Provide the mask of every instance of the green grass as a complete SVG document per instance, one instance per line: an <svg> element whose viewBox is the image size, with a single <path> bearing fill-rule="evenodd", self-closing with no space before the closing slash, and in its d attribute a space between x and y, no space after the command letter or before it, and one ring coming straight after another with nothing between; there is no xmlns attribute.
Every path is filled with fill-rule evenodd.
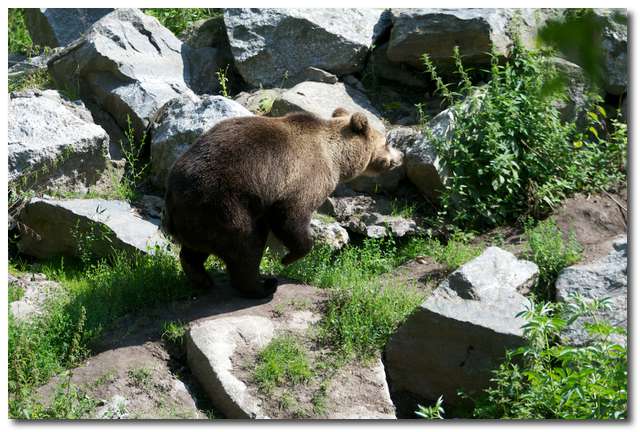
<svg viewBox="0 0 640 432"><path fill-rule="evenodd" d="M70 263L60 259L41 265L39 270L51 279L60 281L65 291L48 303L43 314L32 321L18 322L9 316L9 392L15 395L15 405L10 404L10 415L15 418L21 417L18 401L29 396L33 388L44 383L52 376L74 366L89 353L92 342L119 318L130 312L138 313L146 308L189 297L191 290L175 257L157 250L155 256L117 254L110 260L105 259L92 263Z"/></svg>
<svg viewBox="0 0 640 432"><path fill-rule="evenodd" d="M371 358L381 352L389 338L404 320L423 300L423 294L406 287L386 286L377 281L365 281L346 287L339 286L331 289L330 296L324 316L320 323L320 337L347 357L354 356L365 359Z"/></svg>
<svg viewBox="0 0 640 432"><path fill-rule="evenodd" d="M127 374L133 385L141 389L148 390L152 387L152 372L149 368L145 367L138 367L140 368L135 368L128 371Z"/></svg>
<svg viewBox="0 0 640 432"><path fill-rule="evenodd" d="M47 69L41 69L31 72L26 72L17 77L9 77L8 84L8 88L9 92L15 92L30 89L38 89L42 90L55 88L54 83Z"/></svg>
<svg viewBox="0 0 640 432"><path fill-rule="evenodd" d="M177 36L181 36L183 32L187 29L190 23L197 21L201 19L219 16L222 14L222 9L208 8L148 8L142 10L147 14L153 16L159 20L161 24L173 32Z"/></svg>
<svg viewBox="0 0 640 432"><path fill-rule="evenodd" d="M254 374L254 379L261 390L268 393L273 390L276 386L289 386L302 383L311 378L312 373L307 354L299 342L291 335L285 335L274 338L258 355L258 359Z"/></svg>
<svg viewBox="0 0 640 432"><path fill-rule="evenodd" d="M551 300L555 298L555 282L560 271L580 260L582 248L572 232L567 237L562 233L553 219L547 219L534 226L530 220L525 228L525 237L527 241L527 249L525 257L538 265L540 272L538 282L533 291L540 299Z"/></svg>
<svg viewBox="0 0 640 432"><path fill-rule="evenodd" d="M24 15L24 9L18 8L8 8L8 52L13 53L22 54L28 56L33 56L35 48L26 26Z"/></svg>
<svg viewBox="0 0 640 432"><path fill-rule="evenodd" d="M10 283L8 286L8 300L10 303L16 301L20 300L24 297L25 291L25 289L21 286L15 283Z"/></svg>
<svg viewBox="0 0 640 432"><path fill-rule="evenodd" d="M187 325L181 321L172 321L164 323L163 327L163 331L161 336L162 340L168 343L176 345L181 345L183 341L187 329Z"/></svg>

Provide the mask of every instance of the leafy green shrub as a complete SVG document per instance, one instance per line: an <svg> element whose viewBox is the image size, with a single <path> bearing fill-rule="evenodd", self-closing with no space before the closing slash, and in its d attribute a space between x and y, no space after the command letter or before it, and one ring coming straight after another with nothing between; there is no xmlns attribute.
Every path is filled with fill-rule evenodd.
<svg viewBox="0 0 640 432"><path fill-rule="evenodd" d="M607 307L607 301L587 301L576 297L568 305L548 303L531 303L526 311L521 314L527 321L524 332L528 345L507 353L506 361L494 373L493 386L486 391L486 396L477 401L473 416L481 418L543 419L547 418L564 419L624 419L627 415L627 353L626 348L611 341L610 336L623 331L599 320L587 328L596 338L595 342L583 347L566 346L554 342L565 327L579 317L589 314L600 308Z"/></svg>
<svg viewBox="0 0 640 432"><path fill-rule="evenodd" d="M176 36L180 36L187 28L190 23L202 19L218 16L222 14L222 9L206 8L148 8L143 11L149 15L153 16L159 20L161 24L173 32Z"/></svg>
<svg viewBox="0 0 640 432"><path fill-rule="evenodd" d="M26 27L24 15L24 9L18 8L8 8L8 52L22 54L29 56L33 55L35 49L29 33Z"/></svg>
<svg viewBox="0 0 640 432"><path fill-rule="evenodd" d="M312 375L311 370L307 356L304 350L293 336L289 335L275 337L258 355L258 362L254 374L254 378L261 389L266 392L270 391L276 386L301 383L309 379Z"/></svg>
<svg viewBox="0 0 640 432"><path fill-rule="evenodd" d="M574 234L570 233L567 240L553 219L548 219L533 227L531 220L525 228L525 234L528 250L525 257L538 265L540 272L538 282L534 291L541 299L552 300L555 296L555 289L554 285L558 275L561 270L579 261L582 248L575 238Z"/></svg>
<svg viewBox="0 0 640 432"><path fill-rule="evenodd" d="M552 102L564 96L555 91L549 91L548 83L554 79L555 73L540 52L526 50L516 37L510 56L504 64L500 64L497 54L492 53L489 84L479 89L472 87L458 50L453 52L461 79L458 92L454 92L442 81L428 55L423 56L424 64L445 100L451 104L456 123L450 138L432 139L448 176L442 195L443 212L458 226L493 226L508 222L524 213L538 217L545 214L568 194L579 190L596 189L623 177L621 167L626 151L626 127L619 121L612 122L612 131L608 132L602 109L596 105L589 115L594 123L584 132L577 131L576 126L561 121L559 112ZM424 131L431 136L429 128Z"/></svg>

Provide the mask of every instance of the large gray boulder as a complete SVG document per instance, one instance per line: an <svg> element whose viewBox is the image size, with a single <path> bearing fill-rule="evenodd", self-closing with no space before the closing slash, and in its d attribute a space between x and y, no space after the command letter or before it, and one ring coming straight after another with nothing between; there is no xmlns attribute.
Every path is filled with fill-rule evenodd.
<svg viewBox="0 0 640 432"><path fill-rule="evenodd" d="M627 45L628 21L628 17L625 9L595 9L594 12L602 24L603 30L601 44L604 57L604 87L607 92L614 95L620 95L627 92L628 82L628 49Z"/></svg>
<svg viewBox="0 0 640 432"><path fill-rule="evenodd" d="M93 24L104 16L115 10L111 8L27 8L25 11L25 19L28 31L34 44L41 46L56 47L64 47L79 37Z"/></svg>
<svg viewBox="0 0 640 432"><path fill-rule="evenodd" d="M488 54L492 46L498 54L506 55L512 42L509 30L510 21L517 16L521 16L520 35L526 45L533 45L537 28L545 15L541 12L536 13L533 9L509 9L475 8L443 9L433 8L429 9L391 9L392 30L386 53L387 57L391 62L407 64L419 70L424 70L420 57L427 52L435 63L445 66L453 66L452 52L454 47L458 46L466 64L486 64L489 60Z"/></svg>
<svg viewBox="0 0 640 432"><path fill-rule="evenodd" d="M151 153L151 167L154 184L164 190L168 174L173 164L193 143L197 138L223 120L229 118L243 116L252 116L253 114L241 105L234 101L220 96L210 96L206 95L201 97L191 94L185 94L168 102L160 111L152 126Z"/></svg>
<svg viewBox="0 0 640 432"><path fill-rule="evenodd" d="M338 75L344 75L362 70L369 49L388 23L384 18L382 9L273 9L263 8L261 9L224 9L224 19L231 48L237 69L247 82L255 87L280 85L287 77L294 77L309 66L320 68Z"/></svg>
<svg viewBox="0 0 640 432"><path fill-rule="evenodd" d="M159 231L157 223L150 222L135 214L131 206L126 202L100 199L79 199L61 200L33 198L25 207L18 217L23 229L17 246L22 253L39 258L47 258L60 255L73 256L91 255L97 257L107 257L115 251L123 251L129 253L154 253L156 247L166 249L169 244Z"/></svg>
<svg viewBox="0 0 640 432"><path fill-rule="evenodd" d="M168 101L191 91L188 85L206 75L209 80L215 80L215 70L206 58L200 57L154 18L136 9L117 9L94 24L85 36L69 46L49 62L49 69L58 85L80 93L83 98L95 102L97 106L111 115L122 129L128 129L128 117L138 139L143 133L160 108ZM205 75L199 67L208 65L212 69ZM206 83L198 81L197 86L207 87Z"/></svg>
<svg viewBox="0 0 640 432"><path fill-rule="evenodd" d="M562 270L556 281L556 299L561 302L571 302L573 296L578 295L588 300L610 298L610 309L598 311L594 317L583 317L575 321L565 329L561 336L565 343L578 346L588 344L593 338L585 328L585 324L594 322L596 318L612 325L622 327L626 330L628 317L627 308L627 236L614 240L613 248L608 255L592 263L571 266ZM626 335L613 335L613 340L626 346Z"/></svg>
<svg viewBox="0 0 640 432"><path fill-rule="evenodd" d="M11 93L8 106L8 170L10 186L20 189L30 189L38 185L48 189L62 189L83 192L90 186L95 185L108 165L109 157L109 137L102 128L94 124L90 113L81 102L71 102L63 99L56 90L31 90L26 92Z"/></svg>
<svg viewBox="0 0 640 432"><path fill-rule="evenodd" d="M363 112L372 126L382 132L386 131L384 124L379 118L379 113L371 104L365 94L358 90L342 83L332 84L308 81L299 84L281 94L272 104L270 115L279 116L296 111L304 111L312 113L322 118L329 119L336 108L341 107L350 112Z"/></svg>
<svg viewBox="0 0 640 432"><path fill-rule="evenodd" d="M539 268L533 263L517 259L514 255L496 247L489 247L478 257L464 265L449 276L405 322L390 339L385 349L385 365L393 394L414 396L423 403L436 400L441 394L447 403L456 404L460 399L457 394L457 389L463 389L468 395L475 396L490 385L491 371L496 368L504 357L505 351L524 344L523 329L524 319L515 316L526 308L527 300L522 293L530 289L536 281Z"/></svg>

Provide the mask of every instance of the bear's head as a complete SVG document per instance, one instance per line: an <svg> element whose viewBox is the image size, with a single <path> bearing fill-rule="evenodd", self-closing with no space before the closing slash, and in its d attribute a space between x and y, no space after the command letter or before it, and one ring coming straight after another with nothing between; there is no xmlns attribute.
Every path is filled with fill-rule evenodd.
<svg viewBox="0 0 640 432"><path fill-rule="evenodd" d="M351 114L343 108L338 108L333 112L332 117L342 117L349 118L348 122L352 133L363 136L369 145L370 154L370 158L365 170L359 175L370 176L375 176L393 169L401 165L403 161L404 156L402 152L394 148L388 143L384 134L370 126L368 119L363 113L359 112Z"/></svg>

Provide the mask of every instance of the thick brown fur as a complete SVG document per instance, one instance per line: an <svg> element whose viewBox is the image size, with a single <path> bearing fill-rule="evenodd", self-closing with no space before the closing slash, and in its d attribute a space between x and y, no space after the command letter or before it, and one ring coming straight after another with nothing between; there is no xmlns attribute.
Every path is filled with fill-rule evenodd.
<svg viewBox="0 0 640 432"><path fill-rule="evenodd" d="M309 225L312 213L323 203L339 182L347 181L361 174L373 175L401 164L402 153L388 147L384 135L372 128L362 113L350 115L345 109L337 109L331 119L325 120L307 113L294 113L280 118L254 117L241 117L224 120L200 137L175 163L168 177L163 227L182 247L180 256L183 269L193 283L200 286L213 286L203 264L210 254L215 254L225 262L232 286L248 297L263 297L272 294L277 287L274 279L259 284L259 265L270 229L289 250L282 260L285 265L305 256L313 246Z"/></svg>

